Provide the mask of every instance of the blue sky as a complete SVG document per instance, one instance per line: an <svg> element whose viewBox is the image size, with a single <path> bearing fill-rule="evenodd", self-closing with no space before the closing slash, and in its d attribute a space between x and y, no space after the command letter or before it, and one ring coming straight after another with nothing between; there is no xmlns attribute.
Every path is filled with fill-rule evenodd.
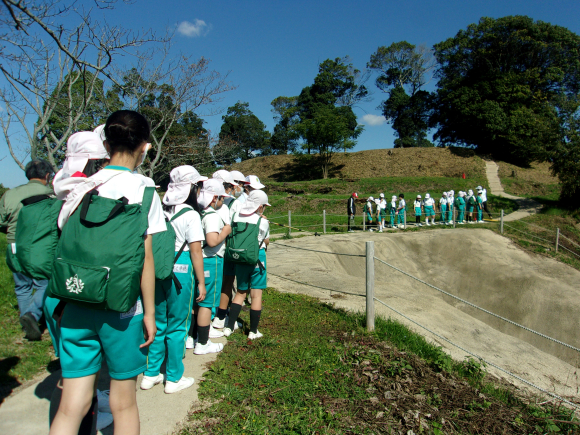
<svg viewBox="0 0 580 435"><path fill-rule="evenodd" d="M117 6L116 10L108 14L108 19L136 30L151 28L162 34L166 28L177 28L174 49L198 57L203 56L212 60L211 68L223 73L230 71L229 80L238 88L225 94L218 106L224 110L238 101L248 102L251 110L272 130L274 123L270 103L275 97L298 95L302 88L311 84L317 72L318 64L326 59L349 55L355 67L363 69L373 52L380 46L403 40L416 44L432 45L453 36L461 29L485 16L496 17L520 14L566 27L580 34L580 5L577 0L567 1L472 0L450 1L441 0L369 1L316 0L304 1L180 0L137 0L134 4ZM354 151L392 147L394 138L392 129L388 124L366 125ZM0 137L0 158L6 156L0 163L0 183L13 187L26 181L22 172L11 159L4 141ZM377 107L385 97L374 85L374 76L367 84L373 92L373 100L354 109L362 124L364 115L381 115ZM222 122L221 115L206 118L206 128L218 133Z"/></svg>

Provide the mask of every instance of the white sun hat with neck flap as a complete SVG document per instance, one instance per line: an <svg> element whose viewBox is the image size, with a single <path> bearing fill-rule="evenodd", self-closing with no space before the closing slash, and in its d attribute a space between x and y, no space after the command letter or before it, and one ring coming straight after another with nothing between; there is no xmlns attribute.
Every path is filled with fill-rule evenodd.
<svg viewBox="0 0 580 435"><path fill-rule="evenodd" d="M209 206L215 196L222 197L233 197L226 193L221 179L212 178L207 180L203 182L203 186L197 200L199 205L203 208L205 208Z"/></svg>
<svg viewBox="0 0 580 435"><path fill-rule="evenodd" d="M212 178L217 179L221 179L223 182L231 184L235 186L239 185L234 179L233 175L229 172L226 170L217 170L212 176Z"/></svg>
<svg viewBox="0 0 580 435"><path fill-rule="evenodd" d="M240 211L241 214L252 214L262 205L271 206L268 202L268 197L266 193L260 190L253 190L248 196L248 198L243 207Z"/></svg>
<svg viewBox="0 0 580 435"><path fill-rule="evenodd" d="M261 190L265 187L260 181L258 177L255 175L248 175L245 179L246 184L255 189Z"/></svg>
<svg viewBox="0 0 580 435"><path fill-rule="evenodd" d="M246 177L239 171L233 170L235 171L230 171L230 173L235 181L239 183L245 183L245 179Z"/></svg>
<svg viewBox="0 0 580 435"><path fill-rule="evenodd" d="M171 181L168 186L168 189L164 196L163 201L164 205L178 205L184 203L191 191L191 185L208 179L207 177L201 176L197 170L191 166L187 165L183 165L175 168L170 173L170 179Z"/></svg>

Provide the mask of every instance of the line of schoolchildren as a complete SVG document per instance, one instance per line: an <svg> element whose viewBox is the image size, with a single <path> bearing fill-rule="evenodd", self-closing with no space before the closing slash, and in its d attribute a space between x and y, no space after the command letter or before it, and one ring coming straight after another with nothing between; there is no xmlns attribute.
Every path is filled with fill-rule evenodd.
<svg viewBox="0 0 580 435"><path fill-rule="evenodd" d="M438 224L435 217L438 204L440 216L439 223L443 225L453 225L454 209L456 209L456 224L475 223L483 223L483 211L485 210L491 219L491 214L487 208L487 190L478 185L476 196L471 189L467 192L459 191L457 198L454 191L443 192L438 202L427 192L424 199L419 194L413 202L413 210L415 218L415 225L421 227L421 217L425 215L425 224L429 226ZM384 193L380 193L379 198L369 197L363 208L365 222L370 232L374 231L375 225L380 233L386 228L395 229L403 228L407 221L407 211L406 202L402 193L398 197L393 195L390 202L386 201Z"/></svg>
<svg viewBox="0 0 580 435"><path fill-rule="evenodd" d="M231 335L238 327L238 317L246 297L251 295L249 340L263 337L258 328L262 307L262 293L267 281L266 249L269 242L269 223L263 215L269 200L257 176L244 177L239 171L218 170L210 180L191 166L179 166L171 171L168 189L161 202L151 179L135 173L146 157L150 132L149 122L138 112L123 110L112 113L105 124L92 132L77 132L68 139L66 161L54 180L54 191L62 206L57 214L60 234L53 258L54 268L45 297L44 312L56 352L60 359L62 378L51 401L50 434L95 433L98 418L109 423L101 423L99 429L114 421L114 434L139 434L140 428L136 397L137 375L144 374L140 387L145 391L165 381L165 393L174 393L191 386L195 379L186 375L183 362L187 348L197 355L220 352L224 345L212 342L211 338ZM109 395L97 392L96 387L103 358L107 361L111 382ZM229 251L230 238L235 245L239 233L247 248ZM257 252L253 264L236 260L253 249ZM237 292L232 301L234 277L237 281ZM161 374L161 364L166 361L166 374Z"/></svg>

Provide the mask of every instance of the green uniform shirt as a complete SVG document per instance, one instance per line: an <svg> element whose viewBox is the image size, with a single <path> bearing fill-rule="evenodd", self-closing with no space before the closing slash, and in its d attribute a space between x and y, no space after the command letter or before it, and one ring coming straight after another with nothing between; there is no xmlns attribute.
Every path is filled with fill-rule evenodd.
<svg viewBox="0 0 580 435"><path fill-rule="evenodd" d="M47 194L53 194L52 188L44 185L39 181L31 179L28 183L6 191L0 200L0 227L8 227L2 229L7 232L7 243L15 243L16 226L19 212L22 206L22 200L33 196Z"/></svg>

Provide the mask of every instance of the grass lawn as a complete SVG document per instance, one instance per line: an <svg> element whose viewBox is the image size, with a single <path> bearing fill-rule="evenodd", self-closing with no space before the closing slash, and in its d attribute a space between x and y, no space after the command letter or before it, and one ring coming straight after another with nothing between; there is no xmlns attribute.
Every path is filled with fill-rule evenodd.
<svg viewBox="0 0 580 435"><path fill-rule="evenodd" d="M307 434L429 433L434 434L513 434L576 433L578 425L559 422L571 420L571 414L564 409L530 407L504 387L492 383L477 360L455 362L440 349L394 320L377 319L375 332L369 335L363 328L365 316L343 312L307 296L284 294L268 288L264 293L264 312L260 328L264 335L262 339L252 342L240 333L232 334L224 350L210 368L200 386L200 398L208 406L191 413L180 434ZM248 322L249 314L242 312L242 320Z"/></svg>
<svg viewBox="0 0 580 435"><path fill-rule="evenodd" d="M28 342L24 337L19 321L19 312L14 291L14 283L11 272L5 263L6 241L6 234L0 234L0 250L2 258L0 262L0 402L10 394L12 390L47 369L53 369L54 352L49 334L46 330L40 342Z"/></svg>

